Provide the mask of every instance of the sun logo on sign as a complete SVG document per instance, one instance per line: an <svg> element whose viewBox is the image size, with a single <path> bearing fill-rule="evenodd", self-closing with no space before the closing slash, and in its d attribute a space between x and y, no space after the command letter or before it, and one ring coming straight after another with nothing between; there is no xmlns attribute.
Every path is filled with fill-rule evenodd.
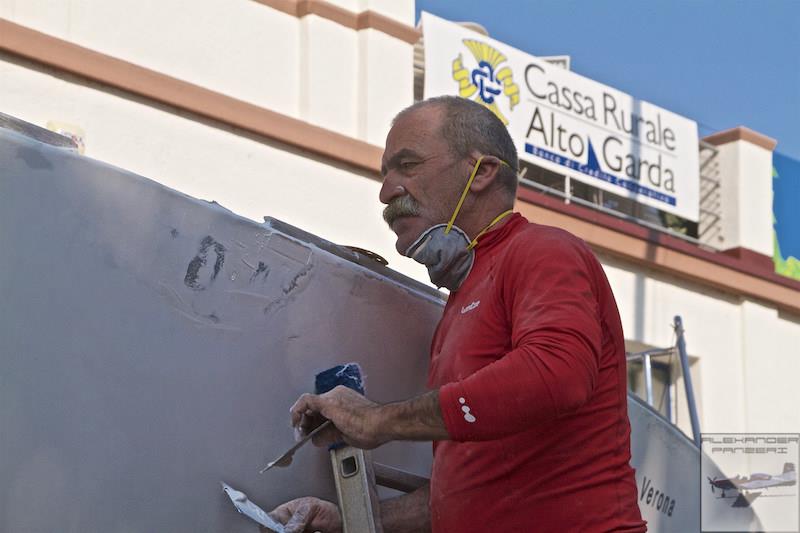
<svg viewBox="0 0 800 533"><path fill-rule="evenodd" d="M459 85L459 96L466 98L471 98L491 109L506 126L509 121L500 110L498 104L497 97L503 93L508 100L509 109L513 109L520 101L520 94L519 87L514 83L511 69L507 66L500 67L507 59L505 55L487 44L474 40L464 39L463 43L469 49L477 63L476 67L471 70L465 67L461 53L452 62L452 77Z"/></svg>

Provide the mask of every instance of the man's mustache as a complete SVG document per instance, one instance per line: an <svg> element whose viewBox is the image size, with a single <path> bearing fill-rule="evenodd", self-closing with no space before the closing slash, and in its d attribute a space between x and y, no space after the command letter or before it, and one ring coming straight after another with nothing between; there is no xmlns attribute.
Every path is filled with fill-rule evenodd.
<svg viewBox="0 0 800 533"><path fill-rule="evenodd" d="M405 216L419 216L420 212L420 205L414 198L407 194L406 195L392 199L384 209L383 212L383 218L387 224L391 227L394 221Z"/></svg>

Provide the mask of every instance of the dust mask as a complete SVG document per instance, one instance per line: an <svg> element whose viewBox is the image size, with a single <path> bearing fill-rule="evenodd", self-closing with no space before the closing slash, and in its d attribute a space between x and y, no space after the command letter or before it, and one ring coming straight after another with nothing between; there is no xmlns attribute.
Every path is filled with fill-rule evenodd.
<svg viewBox="0 0 800 533"><path fill-rule="evenodd" d="M444 287L451 291L457 291L469 274L473 265L475 257L474 248L477 244L477 239L485 233L493 226L513 211L505 211L498 216L471 241L463 230L454 225L455 220L461 208L482 161L483 157L479 157L475 165L453 213L448 223L434 225L422 233L409 247L404 254L427 267L430 278L433 284L440 288Z"/></svg>

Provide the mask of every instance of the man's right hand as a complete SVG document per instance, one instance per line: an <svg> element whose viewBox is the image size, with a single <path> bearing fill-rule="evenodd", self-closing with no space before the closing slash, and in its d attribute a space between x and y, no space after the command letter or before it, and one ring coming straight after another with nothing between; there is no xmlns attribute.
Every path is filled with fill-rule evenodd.
<svg viewBox="0 0 800 533"><path fill-rule="evenodd" d="M269 513L272 518L285 526L286 533L320 532L325 533L343 533L341 516L337 506L330 502L312 497L304 497L290 501L279 506ZM268 531L262 528L261 531Z"/></svg>

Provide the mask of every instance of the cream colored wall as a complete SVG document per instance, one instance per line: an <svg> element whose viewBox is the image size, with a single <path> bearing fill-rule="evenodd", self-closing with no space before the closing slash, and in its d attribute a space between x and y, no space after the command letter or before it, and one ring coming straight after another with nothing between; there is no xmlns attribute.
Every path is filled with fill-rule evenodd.
<svg viewBox="0 0 800 533"><path fill-rule="evenodd" d="M366 29L359 32L360 73L361 81L359 85L358 101L361 110L358 114L358 123L357 138L382 147L392 119L399 110L413 102L413 72L405 71L405 66L413 65L413 48L409 45L383 33L372 29ZM386 65L405 65L402 69L397 68L387 69Z"/></svg>
<svg viewBox="0 0 800 533"><path fill-rule="evenodd" d="M743 247L769 257L773 254L772 201L772 151L745 140L737 140L718 146L719 171L721 182L720 222L721 230L719 245L724 249Z"/></svg>
<svg viewBox="0 0 800 533"><path fill-rule="evenodd" d="M741 310L741 331L745 361L744 369L747 385L743 392L745 399L744 413L749 431L758 432L776 431L770 428L779 428L778 431L797 432L800 428L800 388L797 383L800 378L800 316L791 316L754 302L743 302Z"/></svg>
<svg viewBox="0 0 800 533"><path fill-rule="evenodd" d="M366 10L370 10L393 19L404 24L411 26L415 26L415 2L412 0L325 0L330 3L349 11L358 13Z"/></svg>
<svg viewBox="0 0 800 533"><path fill-rule="evenodd" d="M747 300L694 284L609 257L600 257L615 294L627 340L655 347L667 347L675 344L671 325L676 314L683 318L688 354L693 361L692 374L700 415L701 430L705 432L796 432L800 426L800 410L796 409L798 397L796 382L800 373L800 317L786 315L758 302ZM690 436L691 432L682 379L675 389L678 395L678 425Z"/></svg>
<svg viewBox="0 0 800 533"><path fill-rule="evenodd" d="M413 45L371 29L357 32L314 14L299 19L251 0L62 0L0 0L0 17L88 48L362 140L382 145L393 114L413 101ZM413 26L414 2L409 0L339 0L333 3L356 12L370 9Z"/></svg>
<svg viewBox="0 0 800 533"><path fill-rule="evenodd" d="M383 145L392 118L402 108L413 103L413 46L371 28L357 32L316 15L307 15L300 22L300 58L299 119L378 145Z"/></svg>
<svg viewBox="0 0 800 533"><path fill-rule="evenodd" d="M416 8L414 0L361 0L361 10L369 9L394 19L402 23L412 27L416 25Z"/></svg>
<svg viewBox="0 0 800 533"><path fill-rule="evenodd" d="M296 18L261 5L251 0L113 0L0 0L0 16L22 25L74 43L285 114L297 116L299 111L300 63L300 21Z"/></svg>
<svg viewBox="0 0 800 533"><path fill-rule="evenodd" d="M302 40L307 45L302 47L300 64L301 78L306 81L300 86L300 119L323 126L354 138L358 132L358 123L357 102L359 83L358 33L333 22L315 15L309 15L300 20Z"/></svg>

